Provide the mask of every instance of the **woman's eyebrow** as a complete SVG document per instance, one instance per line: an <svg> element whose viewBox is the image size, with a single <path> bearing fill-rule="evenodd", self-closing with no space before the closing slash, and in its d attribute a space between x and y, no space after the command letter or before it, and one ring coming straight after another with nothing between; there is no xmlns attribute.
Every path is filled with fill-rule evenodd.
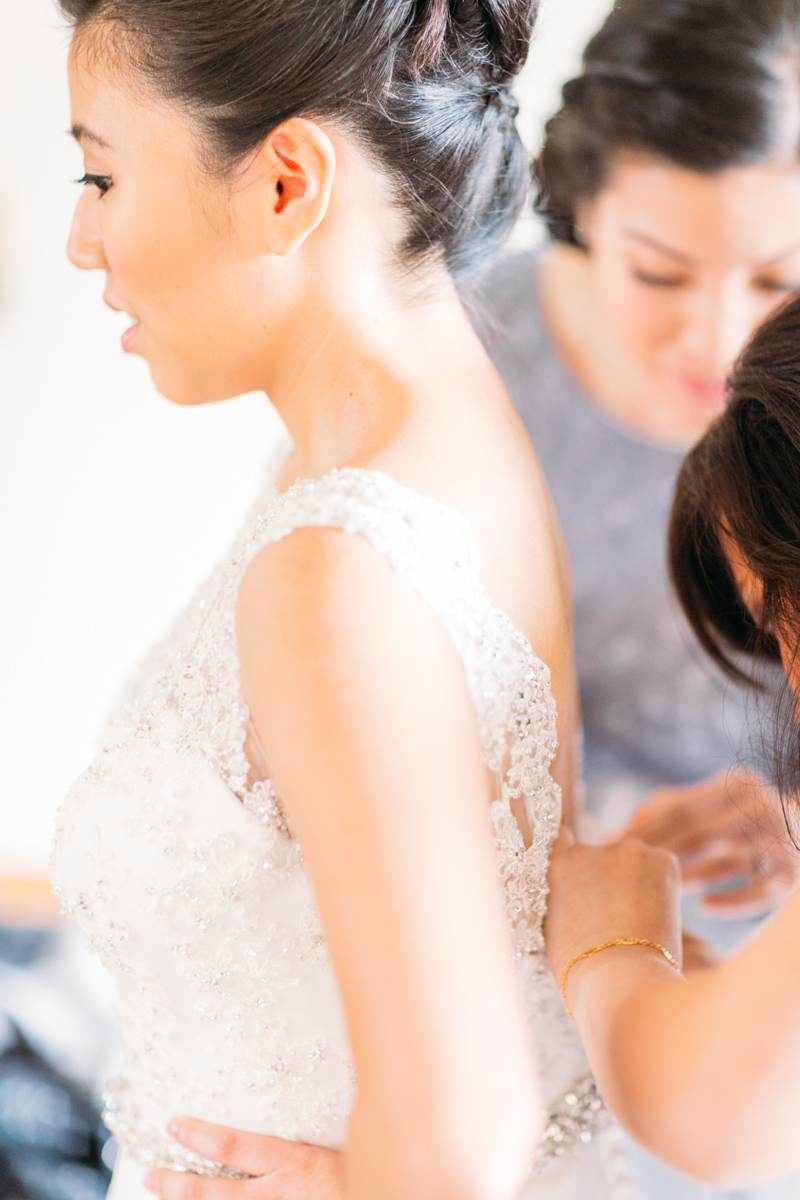
<svg viewBox="0 0 800 1200"><path fill-rule="evenodd" d="M77 123L72 125L70 132L72 137L80 143L84 141L88 141L104 149L111 149L110 144L98 134L95 133L82 123Z"/></svg>
<svg viewBox="0 0 800 1200"><path fill-rule="evenodd" d="M800 242L795 242L790 248L778 254L773 256L768 260L760 264L760 268L765 268L780 262L784 259L796 254L800 249Z"/></svg>
<svg viewBox="0 0 800 1200"><path fill-rule="evenodd" d="M688 267L696 266L696 259L647 235L631 229L624 229L623 232L625 236L655 250L661 254L671 258L677 262ZM800 252L800 242L795 242L792 246L762 262L757 265L756 269L760 270L768 268L799 252Z"/></svg>
<svg viewBox="0 0 800 1200"><path fill-rule="evenodd" d="M696 259L649 236L630 229L624 229L623 232L625 236L641 243L686 266L696 266Z"/></svg>

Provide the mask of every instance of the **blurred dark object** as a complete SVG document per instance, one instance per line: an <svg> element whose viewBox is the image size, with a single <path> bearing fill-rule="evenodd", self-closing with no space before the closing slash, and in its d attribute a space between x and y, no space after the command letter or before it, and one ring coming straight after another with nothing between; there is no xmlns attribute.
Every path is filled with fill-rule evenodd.
<svg viewBox="0 0 800 1200"><path fill-rule="evenodd" d="M22 1184L12 1169L9 1161L4 1153L0 1150L0 1200L25 1200L26 1194Z"/></svg>
<svg viewBox="0 0 800 1200"><path fill-rule="evenodd" d="M78 1084L69 1079L33 1047L14 1021L0 1010L0 1200L103 1200L110 1182L108 1135L100 1120L98 1109L90 1095ZM49 949L51 932L0 927L0 960L18 967L32 964Z"/></svg>

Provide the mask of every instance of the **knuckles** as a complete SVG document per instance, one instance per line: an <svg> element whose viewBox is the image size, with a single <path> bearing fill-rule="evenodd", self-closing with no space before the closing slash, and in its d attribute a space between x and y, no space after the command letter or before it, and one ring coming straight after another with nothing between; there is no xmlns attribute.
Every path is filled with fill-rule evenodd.
<svg viewBox="0 0 800 1200"><path fill-rule="evenodd" d="M186 1182L184 1185L184 1189L176 1200L204 1200L204 1195L205 1189L203 1181L199 1176L192 1175L185 1176Z"/></svg>
<svg viewBox="0 0 800 1200"><path fill-rule="evenodd" d="M608 872L622 872L629 879L652 879L660 875L671 884L677 882L680 876L679 859L671 851L650 845L636 838L627 838L620 842L606 847L577 845L553 855L550 866L550 885L566 884Z"/></svg>
<svg viewBox="0 0 800 1200"><path fill-rule="evenodd" d="M677 856L670 851L663 848L650 845L636 838L628 838L609 849L615 850L624 865L633 869L640 869L646 873L652 873L653 869L660 870L666 875L671 876L679 872L679 865Z"/></svg>
<svg viewBox="0 0 800 1200"><path fill-rule="evenodd" d="M163 1169L157 1169L149 1172L146 1184L148 1191L165 1200L189 1200L190 1193L187 1188L187 1181L191 1182L191 1176L178 1175L171 1171Z"/></svg>
<svg viewBox="0 0 800 1200"><path fill-rule="evenodd" d="M229 1166L235 1166L233 1160L241 1153L243 1146L241 1136L232 1130L219 1131L216 1137L212 1157L217 1161Z"/></svg>

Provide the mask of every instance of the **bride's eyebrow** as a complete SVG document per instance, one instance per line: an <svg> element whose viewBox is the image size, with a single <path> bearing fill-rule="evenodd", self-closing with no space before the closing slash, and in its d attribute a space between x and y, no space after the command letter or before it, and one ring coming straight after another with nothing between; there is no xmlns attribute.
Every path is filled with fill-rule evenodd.
<svg viewBox="0 0 800 1200"><path fill-rule="evenodd" d="M86 141L90 142L103 149L111 149L110 144L98 134L94 132L82 123L77 123L72 125L70 132L71 136L79 143Z"/></svg>

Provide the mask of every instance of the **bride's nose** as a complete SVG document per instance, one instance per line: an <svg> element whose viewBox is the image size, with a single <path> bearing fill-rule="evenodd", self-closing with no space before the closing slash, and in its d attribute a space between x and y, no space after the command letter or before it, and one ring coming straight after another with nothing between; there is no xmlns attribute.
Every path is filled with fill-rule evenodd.
<svg viewBox="0 0 800 1200"><path fill-rule="evenodd" d="M95 189L86 189L81 196L76 207L67 246L67 255L71 263L80 269L87 270L98 269L109 270L105 253L99 206L99 196L92 194Z"/></svg>

